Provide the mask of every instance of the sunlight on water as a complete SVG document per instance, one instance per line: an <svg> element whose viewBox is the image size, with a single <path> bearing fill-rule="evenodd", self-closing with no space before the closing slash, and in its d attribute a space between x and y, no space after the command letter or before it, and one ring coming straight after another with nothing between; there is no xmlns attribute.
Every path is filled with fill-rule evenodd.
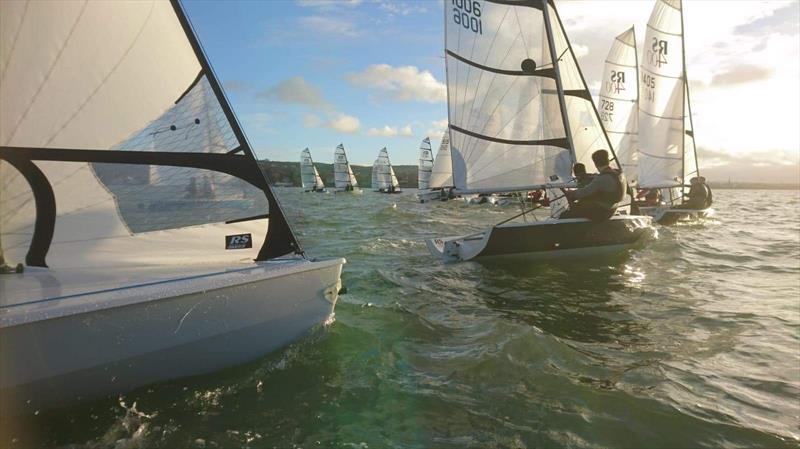
<svg viewBox="0 0 800 449"><path fill-rule="evenodd" d="M0 442L1 447L133 448L292 447L408 448L653 447L686 448L797 447L800 430L800 367L797 349L800 345L800 199L795 191L718 191L715 218L661 229L648 244L623 256L594 260L569 260L546 263L466 263L444 266L429 255L423 238L475 232L517 212L516 207L470 206L460 202L418 204L410 191L399 195L305 195L293 188L280 191L290 219L310 257L347 257L342 282L348 293L339 296L334 316L310 336L253 363L206 376L158 384L86 406L40 414L27 423L35 438L20 433Z"/></svg>

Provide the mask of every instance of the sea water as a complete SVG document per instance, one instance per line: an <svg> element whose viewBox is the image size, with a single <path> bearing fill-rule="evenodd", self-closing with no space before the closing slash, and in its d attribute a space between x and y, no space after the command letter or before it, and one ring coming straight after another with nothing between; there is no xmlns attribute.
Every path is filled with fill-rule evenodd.
<svg viewBox="0 0 800 449"><path fill-rule="evenodd" d="M517 213L515 207L469 206L459 202L418 204L411 190L395 196L366 192L362 195L302 193L299 189L281 189L281 200L310 257L347 257L342 280L348 291L339 298L335 319L290 346L247 365L204 376L158 384L72 409L41 413L12 424L0 447L137 448L464 448L777 447L796 448L800 439L800 196L797 191L716 190L716 217L697 223L658 228L658 238L621 257L541 263L467 263L444 265L427 253L424 238L470 233Z"/></svg>

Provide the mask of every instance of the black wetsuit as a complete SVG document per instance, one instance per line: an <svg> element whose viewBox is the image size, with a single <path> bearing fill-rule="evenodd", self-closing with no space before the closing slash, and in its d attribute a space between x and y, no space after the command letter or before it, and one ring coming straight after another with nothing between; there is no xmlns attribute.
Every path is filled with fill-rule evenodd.
<svg viewBox="0 0 800 449"><path fill-rule="evenodd" d="M686 195L689 199L678 207L682 209L705 209L708 196L708 192L702 183L696 183L690 186L690 191Z"/></svg>

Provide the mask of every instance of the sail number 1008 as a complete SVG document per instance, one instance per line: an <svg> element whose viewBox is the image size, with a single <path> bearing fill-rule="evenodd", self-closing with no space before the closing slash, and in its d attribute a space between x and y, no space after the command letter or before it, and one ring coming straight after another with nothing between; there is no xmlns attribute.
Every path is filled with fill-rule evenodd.
<svg viewBox="0 0 800 449"><path fill-rule="evenodd" d="M451 0L453 8L453 14L454 22L475 33L482 35L481 8L480 2L476 0Z"/></svg>

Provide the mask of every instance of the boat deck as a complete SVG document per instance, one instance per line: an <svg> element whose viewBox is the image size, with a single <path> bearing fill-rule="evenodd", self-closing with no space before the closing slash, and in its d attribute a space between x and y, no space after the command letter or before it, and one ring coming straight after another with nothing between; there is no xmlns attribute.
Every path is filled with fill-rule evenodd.
<svg viewBox="0 0 800 449"><path fill-rule="evenodd" d="M102 269L57 269L26 267L25 273L0 275L0 328L42 319L46 319L94 310L129 305L135 303L219 288L234 284L241 284L284 275L308 268L310 261L299 258L285 258L266 262L219 265L117 267ZM329 263L341 263L337 258Z"/></svg>

